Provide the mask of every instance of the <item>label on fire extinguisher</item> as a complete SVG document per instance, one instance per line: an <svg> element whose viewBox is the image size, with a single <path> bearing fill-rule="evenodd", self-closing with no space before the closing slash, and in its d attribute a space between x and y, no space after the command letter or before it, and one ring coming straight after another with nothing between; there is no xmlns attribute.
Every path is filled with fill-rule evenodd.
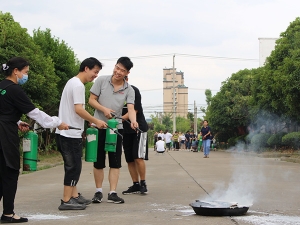
<svg viewBox="0 0 300 225"><path fill-rule="evenodd" d="M110 129L110 134L115 134L115 130L117 129Z"/></svg>
<svg viewBox="0 0 300 225"><path fill-rule="evenodd" d="M94 134L89 134L91 135L87 135L87 140L88 142L95 141L96 141L96 135Z"/></svg>
<svg viewBox="0 0 300 225"><path fill-rule="evenodd" d="M24 137L23 142L23 152L30 152L31 151L30 146L31 146L31 142L30 139L25 139Z"/></svg>

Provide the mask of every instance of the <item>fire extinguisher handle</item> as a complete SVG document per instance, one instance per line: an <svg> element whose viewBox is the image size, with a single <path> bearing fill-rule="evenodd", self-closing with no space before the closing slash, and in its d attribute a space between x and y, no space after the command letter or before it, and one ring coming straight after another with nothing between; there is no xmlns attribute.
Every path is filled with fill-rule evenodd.
<svg viewBox="0 0 300 225"><path fill-rule="evenodd" d="M116 116L114 113L111 113L112 117L114 117L118 119L120 119L126 122L131 125L131 123L127 120L126 120L121 117ZM144 132L138 128L134 128L137 130L142 133Z"/></svg>
<svg viewBox="0 0 300 225"><path fill-rule="evenodd" d="M72 127L74 126L69 126L69 129L82 130L80 128Z"/></svg>
<svg viewBox="0 0 300 225"><path fill-rule="evenodd" d="M111 129L111 130L122 138L123 138L123 135L121 134L116 130L109 126L106 127L110 129Z"/></svg>

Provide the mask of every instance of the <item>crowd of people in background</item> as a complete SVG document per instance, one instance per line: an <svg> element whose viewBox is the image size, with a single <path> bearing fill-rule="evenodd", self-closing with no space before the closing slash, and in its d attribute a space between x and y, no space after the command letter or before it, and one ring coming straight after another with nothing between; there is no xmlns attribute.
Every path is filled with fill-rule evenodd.
<svg viewBox="0 0 300 225"><path fill-rule="evenodd" d="M176 151L183 150L187 150L193 152L203 151L204 155L204 158L209 158L210 149L214 141L214 137L209 126L208 125L208 121L204 119L202 128L196 133L193 131L180 132L176 131L172 134L167 130L161 130L158 132L156 131L154 135L154 151L157 151L156 143L159 141L159 146L162 146L162 142L164 142L166 152L172 150Z"/></svg>

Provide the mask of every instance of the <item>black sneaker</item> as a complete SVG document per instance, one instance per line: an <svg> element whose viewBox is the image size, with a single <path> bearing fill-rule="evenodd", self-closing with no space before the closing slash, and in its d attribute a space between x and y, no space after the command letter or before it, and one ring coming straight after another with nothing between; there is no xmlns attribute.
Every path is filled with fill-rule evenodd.
<svg viewBox="0 0 300 225"><path fill-rule="evenodd" d="M139 184L137 185L133 185L129 187L128 186L128 190L122 192L123 195L131 194L135 194L140 193L140 185Z"/></svg>
<svg viewBox="0 0 300 225"><path fill-rule="evenodd" d="M92 200L84 198L81 193L78 193L78 197L77 198L73 198L78 202L76 203L88 205L92 203Z"/></svg>
<svg viewBox="0 0 300 225"><path fill-rule="evenodd" d="M147 194L148 193L147 186L146 184L142 184L140 187L140 193L143 194Z"/></svg>
<svg viewBox="0 0 300 225"><path fill-rule="evenodd" d="M102 192L96 192L94 195L93 199L92 197L92 202L95 203L101 203L103 198L103 196Z"/></svg>
<svg viewBox="0 0 300 225"><path fill-rule="evenodd" d="M61 205L57 208L60 210L83 210L87 207L86 206L85 204L79 204L76 199L72 198L69 198L71 199L67 202L63 202L65 201L61 200Z"/></svg>
<svg viewBox="0 0 300 225"><path fill-rule="evenodd" d="M124 203L124 199L123 199L119 197L118 197L117 193L110 193L112 194L108 194L108 198L107 202L109 203L113 203L117 204Z"/></svg>

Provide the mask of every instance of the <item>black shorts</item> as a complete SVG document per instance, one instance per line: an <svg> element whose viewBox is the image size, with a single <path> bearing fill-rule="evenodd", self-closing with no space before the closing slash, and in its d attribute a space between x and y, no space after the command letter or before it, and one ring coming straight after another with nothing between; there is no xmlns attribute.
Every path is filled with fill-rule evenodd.
<svg viewBox="0 0 300 225"><path fill-rule="evenodd" d="M136 133L124 133L123 136L123 145L126 162L134 162L134 159L139 159L139 147L140 135ZM146 148L144 160L148 160L148 140L146 143Z"/></svg>
<svg viewBox="0 0 300 225"><path fill-rule="evenodd" d="M64 184L66 186L76 186L79 180L82 167L82 138L70 138L62 136L63 135L56 134L56 141L58 149L62 156L64 161L64 171L65 169Z"/></svg>
<svg viewBox="0 0 300 225"><path fill-rule="evenodd" d="M106 159L105 143L106 135L106 129L98 129L99 133L98 134L98 145L97 158L97 162L94 162L94 168L98 169L102 169L106 167L105 163ZM122 138L118 135L117 134L117 139L116 152L108 152L109 163L109 167L112 168L121 168L121 164L122 146ZM121 135L123 133L123 129L118 129L118 131Z"/></svg>

